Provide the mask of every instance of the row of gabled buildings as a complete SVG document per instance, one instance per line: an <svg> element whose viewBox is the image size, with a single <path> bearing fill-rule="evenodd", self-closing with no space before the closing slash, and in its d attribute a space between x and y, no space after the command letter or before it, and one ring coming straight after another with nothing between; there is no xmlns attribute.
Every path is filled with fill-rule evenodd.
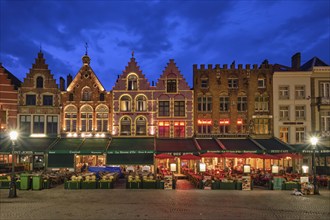
<svg viewBox="0 0 330 220"><path fill-rule="evenodd" d="M192 143L196 149L196 154L200 151L250 151L272 153L294 151L305 147L310 144L308 137L313 134L324 138L323 144L329 148L330 116L330 67L316 57L301 65L300 52L292 56L292 67L275 64L271 64L266 60L260 65L226 65L193 65L193 87L191 89L172 58L156 83L150 84L138 66L133 53L123 73L118 78L112 90L106 90L91 67L90 58L86 53L82 58L82 66L75 76L68 75L66 81L61 77L58 85L46 62L42 52L40 51L31 69L22 82L1 65L0 70L0 114L1 132L4 134L11 129L18 129L22 140L27 137L29 141L22 141L19 153L26 157L31 154L27 160L34 166L35 157L39 158L46 153L49 167L63 167L65 155L73 166L94 156L94 164L129 164L143 164L143 160L133 159L134 155L152 154L161 152L178 153L192 152L188 145ZM0 163L11 161L8 141L3 134L0 143ZM330 156L324 155L318 164L330 166ZM247 147L246 139L257 145L256 149ZM267 141L257 143L258 139ZM323 152L329 153L325 147ZM236 142L242 140L241 144Z"/></svg>

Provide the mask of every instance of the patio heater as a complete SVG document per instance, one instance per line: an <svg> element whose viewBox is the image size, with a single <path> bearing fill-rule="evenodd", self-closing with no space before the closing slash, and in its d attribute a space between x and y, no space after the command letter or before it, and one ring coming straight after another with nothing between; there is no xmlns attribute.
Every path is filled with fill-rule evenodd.
<svg viewBox="0 0 330 220"><path fill-rule="evenodd" d="M11 131L9 134L10 138L12 142L12 167L11 180L9 188L9 198L13 198L17 197L16 188L15 175L15 171L14 154L15 142L17 139L18 135L17 131Z"/></svg>
<svg viewBox="0 0 330 220"><path fill-rule="evenodd" d="M312 147L312 162L313 178L314 194L315 195L319 195L319 192L317 184L316 173L315 156L315 150L317 145L318 139L317 137L312 137L310 141L311 141Z"/></svg>

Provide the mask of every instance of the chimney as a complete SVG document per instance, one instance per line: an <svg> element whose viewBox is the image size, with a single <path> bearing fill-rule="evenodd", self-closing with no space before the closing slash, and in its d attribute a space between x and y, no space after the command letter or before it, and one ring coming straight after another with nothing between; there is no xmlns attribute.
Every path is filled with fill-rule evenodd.
<svg viewBox="0 0 330 220"><path fill-rule="evenodd" d="M297 70L299 70L301 63L301 54L299 51L298 53L294 54L291 59L292 63L291 62L292 66L291 65L292 69Z"/></svg>
<svg viewBox="0 0 330 220"><path fill-rule="evenodd" d="M72 77L70 73L67 77L67 87L69 87L69 85L70 85L72 81Z"/></svg>
<svg viewBox="0 0 330 220"><path fill-rule="evenodd" d="M152 86L154 86L154 81L152 81Z"/></svg>
<svg viewBox="0 0 330 220"><path fill-rule="evenodd" d="M60 77L60 91L64 91L65 89L65 81L63 77Z"/></svg>

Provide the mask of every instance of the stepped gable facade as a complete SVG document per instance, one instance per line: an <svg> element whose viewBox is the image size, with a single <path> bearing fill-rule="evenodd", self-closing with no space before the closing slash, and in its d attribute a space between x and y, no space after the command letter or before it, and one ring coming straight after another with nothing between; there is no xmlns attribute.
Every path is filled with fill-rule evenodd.
<svg viewBox="0 0 330 220"><path fill-rule="evenodd" d="M21 134L29 136L57 136L59 133L60 105L61 101L60 92L53 75L49 69L42 52L40 51L32 67L27 75L18 91L18 121L20 132Z"/></svg>
<svg viewBox="0 0 330 220"><path fill-rule="evenodd" d="M111 119L111 110L110 106L111 100L111 93L106 91L97 77L90 65L90 58L86 53L82 58L83 64L82 66L74 78L69 74L67 78L67 86L66 90L61 92L62 103L61 110L61 133L69 137L88 137L93 135L105 137L111 133L111 125L110 127ZM63 79L61 81L61 88L65 87Z"/></svg>

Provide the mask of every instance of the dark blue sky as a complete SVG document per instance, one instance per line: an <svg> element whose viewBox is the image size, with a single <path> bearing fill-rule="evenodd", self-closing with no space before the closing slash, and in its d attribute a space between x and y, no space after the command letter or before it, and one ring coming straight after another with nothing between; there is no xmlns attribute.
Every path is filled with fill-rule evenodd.
<svg viewBox="0 0 330 220"><path fill-rule="evenodd" d="M66 77L68 73L75 75L82 65L81 58L85 52L85 41L89 44L88 53L91 58L91 66L107 90L111 90L118 75L122 73L131 56L131 51L134 50L136 59L141 69L150 82L158 80L169 59L173 59L192 87L192 64L230 64L235 60L236 64L260 64L264 59L268 59L270 63L278 63L286 65L290 65L292 55L297 52L302 52L302 63L316 56L330 65L330 4L328 0L301 1L297 0L287 1L201 1L104 1L96 0L92 1L84 0L77 1L71 0L43 1L33 0L0 0L1 21L0 26L0 62L22 81L31 66L38 52L41 44L46 60L57 81L60 76Z"/></svg>

